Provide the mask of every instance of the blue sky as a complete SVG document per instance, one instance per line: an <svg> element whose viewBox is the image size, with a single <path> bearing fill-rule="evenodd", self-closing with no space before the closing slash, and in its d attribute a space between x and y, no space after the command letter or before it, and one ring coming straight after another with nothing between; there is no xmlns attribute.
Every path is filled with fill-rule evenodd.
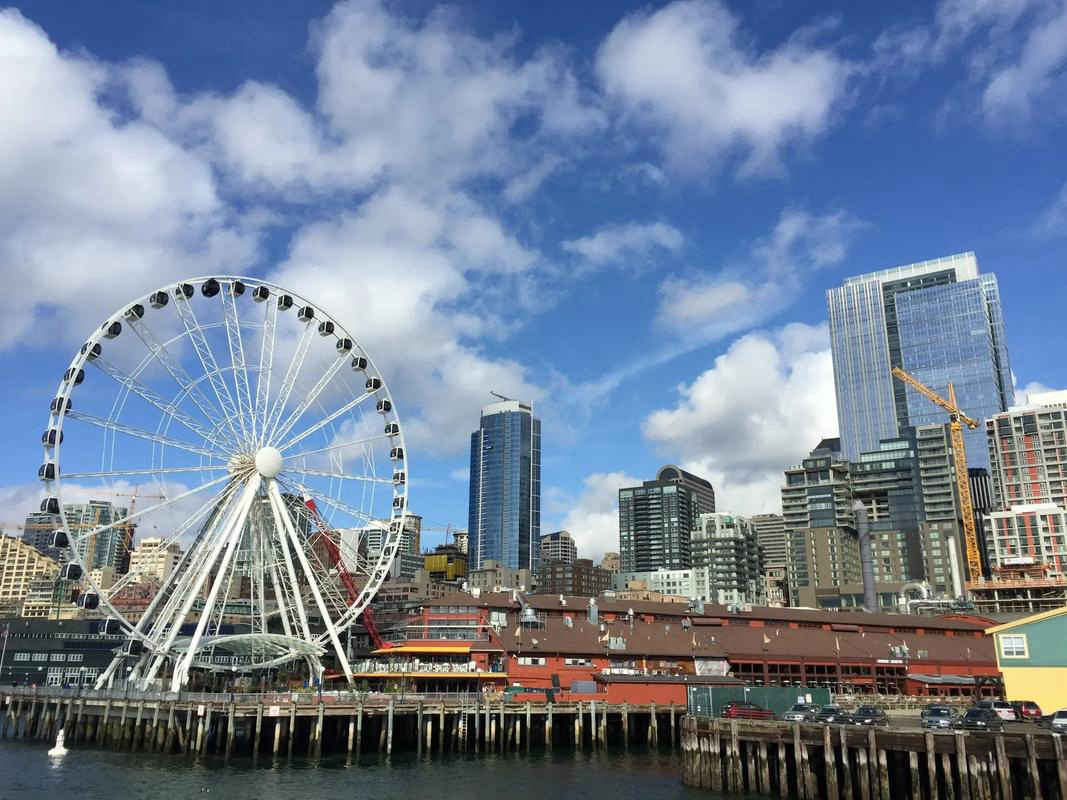
<svg viewBox="0 0 1067 800"><path fill-rule="evenodd" d="M410 435L413 510L436 522L465 526L467 438L492 390L533 400L544 421L544 522L568 526L591 556L615 545L614 495L621 481L649 477L662 462L681 462L714 480L721 508L742 512L774 511L781 471L836 428L823 293L847 274L969 250L1001 280L1012 363L1019 385L1067 386L1064 315L1067 304L1067 5L1061 0L942 0L937 4L663 3L375 3L26 3L0 13L0 273L7 279L0 308L0 366L10 378L0 399L5 445L0 471L3 522L17 522L34 503L38 438L56 382L81 339L117 306L180 277L215 273L263 275L318 300L379 360Z"/></svg>

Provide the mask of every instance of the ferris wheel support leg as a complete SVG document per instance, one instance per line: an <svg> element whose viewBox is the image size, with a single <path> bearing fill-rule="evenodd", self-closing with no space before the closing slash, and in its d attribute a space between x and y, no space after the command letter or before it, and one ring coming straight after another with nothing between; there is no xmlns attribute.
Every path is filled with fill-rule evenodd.
<svg viewBox="0 0 1067 800"><path fill-rule="evenodd" d="M261 483L260 474L254 473L245 488L237 510L222 540L225 544L225 551L217 570L216 575L188 648L176 666L172 680L172 691L180 691L181 686L186 682L190 667L222 585L229 571L229 566L241 537L248 514ZM205 579L208 567L205 564Z"/></svg>
<svg viewBox="0 0 1067 800"><path fill-rule="evenodd" d="M292 594L293 603L300 628L300 632L308 642L313 638L310 631L302 599L298 589L299 585L288 544L285 529L277 510L274 506L273 496L268 490L268 496L275 521L275 530L279 546L282 552L290 587Z"/></svg>
<svg viewBox="0 0 1067 800"><path fill-rule="evenodd" d="M113 684L114 676L119 666L123 660L121 656L115 655L106 670L98 677L93 689L99 690L105 688L111 688Z"/></svg>
<svg viewBox="0 0 1067 800"><path fill-rule="evenodd" d="M340 665L348 682L352 684L353 678L352 671L332 618L323 599L314 574L303 550L289 515L284 508L284 504L276 481L271 480L268 489L276 513L280 516L298 559L307 579L324 625L331 640Z"/></svg>

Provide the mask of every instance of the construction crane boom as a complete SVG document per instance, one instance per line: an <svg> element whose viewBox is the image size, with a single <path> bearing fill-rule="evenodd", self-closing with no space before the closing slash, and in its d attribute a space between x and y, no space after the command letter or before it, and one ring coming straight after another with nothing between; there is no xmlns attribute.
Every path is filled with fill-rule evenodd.
<svg viewBox="0 0 1067 800"><path fill-rule="evenodd" d="M892 368L892 375L949 413L950 425L950 435L958 492L960 499L965 548L969 579L973 581L982 577L982 566L969 479L963 433L963 424L972 430L979 426L978 421L966 415L957 404L953 383L949 383L947 388L948 398L947 400L900 368Z"/></svg>
<svg viewBox="0 0 1067 800"><path fill-rule="evenodd" d="M334 538L335 532L328 527L319 513L313 498L305 494L303 500L311 518L319 532L321 540L333 564L336 569L347 594L349 606L355 602L359 594L358 589L352 576L344 563L340 549ZM383 640L377 627L371 610L368 605L360 616L375 649L389 648L393 644Z"/></svg>

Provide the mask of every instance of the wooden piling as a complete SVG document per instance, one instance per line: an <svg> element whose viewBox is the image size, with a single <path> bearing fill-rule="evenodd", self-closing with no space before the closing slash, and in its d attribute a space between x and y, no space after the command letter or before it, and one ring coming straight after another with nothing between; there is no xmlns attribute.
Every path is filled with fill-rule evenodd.
<svg viewBox="0 0 1067 800"><path fill-rule="evenodd" d="M1063 749L1061 738L1058 736L1053 736L1052 741L1057 769L1057 773L1059 789L1059 795L1062 800L1067 800L1067 763Z"/></svg>
<svg viewBox="0 0 1067 800"><path fill-rule="evenodd" d="M722 792L725 788L725 782L722 767L722 752L723 748L722 744L721 723L719 719L713 719L711 725L712 729L710 755L711 767L711 782L713 791Z"/></svg>
<svg viewBox="0 0 1067 800"><path fill-rule="evenodd" d="M257 703L255 724L252 748L253 759L257 759L261 746L261 740L263 721L263 714L264 708L262 702Z"/></svg>
<svg viewBox="0 0 1067 800"><path fill-rule="evenodd" d="M1000 791L1000 795L1003 800L1011 800L1011 786L1010 763L1007 757L1005 747L1003 734L999 734L995 736L995 753ZM1067 794L1062 796L1067 798Z"/></svg>
<svg viewBox="0 0 1067 800"><path fill-rule="evenodd" d="M165 731L164 733L162 749L166 753L171 753L173 749L175 734L175 704L173 701L168 704L168 711Z"/></svg>
<svg viewBox="0 0 1067 800"><path fill-rule="evenodd" d="M879 789L879 797L883 800L889 800L890 794L889 773L888 768L887 753L884 748L878 748L878 755Z"/></svg>
<svg viewBox="0 0 1067 800"><path fill-rule="evenodd" d="M235 741L235 704L232 700L228 705L227 712L227 725L225 749L225 758L229 758L233 749Z"/></svg>
<svg viewBox="0 0 1067 800"><path fill-rule="evenodd" d="M671 700L670 707L670 742L672 751L674 748L676 736L676 711L674 702Z"/></svg>
<svg viewBox="0 0 1067 800"><path fill-rule="evenodd" d="M850 753L848 742L847 728L843 725L840 730L841 758L843 773L841 779L844 800L853 800L852 769Z"/></svg>
<svg viewBox="0 0 1067 800"><path fill-rule="evenodd" d="M439 706L438 721L438 754L443 755L444 751L446 726L445 728L446 715L443 701ZM479 714L475 713L476 720Z"/></svg>
<svg viewBox="0 0 1067 800"><path fill-rule="evenodd" d="M544 740L546 750L552 750L553 711L553 703L549 702L546 707Z"/></svg>
<svg viewBox="0 0 1067 800"><path fill-rule="evenodd" d="M967 752L965 736L961 731L954 734L957 767L959 775L960 796L961 800L968 800L972 797L971 786L971 780L967 758Z"/></svg>
<svg viewBox="0 0 1067 800"><path fill-rule="evenodd" d="M133 728L131 733L130 750L138 750L143 744L143 736L141 728L142 720L145 704L143 700L138 702Z"/></svg>
<svg viewBox="0 0 1067 800"><path fill-rule="evenodd" d="M953 772L950 753L944 751L941 755L941 764L944 780L945 796L946 800L955 800L955 789Z"/></svg>
<svg viewBox="0 0 1067 800"><path fill-rule="evenodd" d="M296 703L290 705L288 721L286 726L287 750L287 755L291 760L294 750L294 741L296 737Z"/></svg>
<svg viewBox="0 0 1067 800"><path fill-rule="evenodd" d="M786 744L780 740L777 744L777 773L778 793L779 797L784 798L789 797L788 766L786 752Z"/></svg>
<svg viewBox="0 0 1067 800"><path fill-rule="evenodd" d="M1040 773L1039 775L1034 735L1028 732L1025 737L1027 756L1027 770L1032 797L1039 798L1043 796L1041 788Z"/></svg>
<svg viewBox="0 0 1067 800"><path fill-rule="evenodd" d="M579 702L578 707L573 720L574 748L576 751L581 749L581 732L580 728L581 724L581 703Z"/></svg>
<svg viewBox="0 0 1067 800"><path fill-rule="evenodd" d="M650 703L650 719L651 747L658 747L659 742L658 735L658 728L657 707L655 702Z"/></svg>
<svg viewBox="0 0 1067 800"><path fill-rule="evenodd" d="M357 706L356 729L356 741L355 750L357 758L361 755L362 741L363 715L364 711L362 702Z"/></svg>
<svg viewBox="0 0 1067 800"><path fill-rule="evenodd" d="M835 754L831 738L831 731L829 726L823 726L823 733L824 763L826 783L826 790L829 797L835 800L839 797ZM847 772L844 778L848 779ZM844 728L841 733L844 734Z"/></svg>
<svg viewBox="0 0 1067 800"><path fill-rule="evenodd" d="M794 723L792 727L794 754L793 752L794 767L796 782L796 795L803 800L813 800L808 793L808 782L805 778L804 770L805 768L803 755L804 747L801 741L800 723Z"/></svg>
<svg viewBox="0 0 1067 800"><path fill-rule="evenodd" d="M924 736L927 778L927 782L929 787L927 800L939 800L939 792L935 748L935 742L933 734L927 730ZM1005 800L1011 796L1005 796Z"/></svg>
<svg viewBox="0 0 1067 800"><path fill-rule="evenodd" d="M317 707L317 712L314 733L314 754L316 758L321 757L322 753L322 744L324 729L324 703L320 700Z"/></svg>
<svg viewBox="0 0 1067 800"><path fill-rule="evenodd" d="M424 714L422 701L417 702L416 715L416 753L417 757L422 755L423 741L423 720Z"/></svg>
<svg viewBox="0 0 1067 800"><path fill-rule="evenodd" d="M624 749L628 749L629 739L629 708L627 703L624 703L622 709L621 715L622 727L622 734Z"/></svg>
<svg viewBox="0 0 1067 800"><path fill-rule="evenodd" d="M908 751L909 779L912 798L922 798L922 788L920 778L918 754L915 750Z"/></svg>
<svg viewBox="0 0 1067 800"><path fill-rule="evenodd" d="M857 763L858 781L860 800L871 800L871 789L870 768L868 758L868 747L861 747L857 749Z"/></svg>
<svg viewBox="0 0 1067 800"><path fill-rule="evenodd" d="M530 701L525 701L525 718L526 730L525 743L527 752L530 752L532 738L531 715L531 710Z"/></svg>
<svg viewBox="0 0 1067 800"><path fill-rule="evenodd" d="M394 723L394 702L391 698L388 705L387 731L386 744L386 751L387 755L391 755L392 751Z"/></svg>
<svg viewBox="0 0 1067 800"><path fill-rule="evenodd" d="M740 794L743 790L741 783L741 769L738 724L736 719L731 719L730 724L729 765L729 789L732 794Z"/></svg>

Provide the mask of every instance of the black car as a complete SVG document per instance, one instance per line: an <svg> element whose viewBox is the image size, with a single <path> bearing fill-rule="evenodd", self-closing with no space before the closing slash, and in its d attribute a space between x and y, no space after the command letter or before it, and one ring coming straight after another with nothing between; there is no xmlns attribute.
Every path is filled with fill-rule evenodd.
<svg viewBox="0 0 1067 800"><path fill-rule="evenodd" d="M951 707L944 705L933 704L924 707L921 713L921 727L925 729L952 729L956 727L959 720L958 716Z"/></svg>
<svg viewBox="0 0 1067 800"><path fill-rule="evenodd" d="M834 705L823 706L815 717L815 722L823 724L829 724L833 723L840 724L848 724L851 718L848 712L840 706Z"/></svg>
<svg viewBox="0 0 1067 800"><path fill-rule="evenodd" d="M864 705L860 707L851 716L851 723L864 726L888 726L889 721L885 711L875 706Z"/></svg>
<svg viewBox="0 0 1067 800"><path fill-rule="evenodd" d="M998 732L1003 731L1004 721L994 710L986 708L971 708L964 714L963 721L963 728L967 730L982 731L989 731Z"/></svg>

